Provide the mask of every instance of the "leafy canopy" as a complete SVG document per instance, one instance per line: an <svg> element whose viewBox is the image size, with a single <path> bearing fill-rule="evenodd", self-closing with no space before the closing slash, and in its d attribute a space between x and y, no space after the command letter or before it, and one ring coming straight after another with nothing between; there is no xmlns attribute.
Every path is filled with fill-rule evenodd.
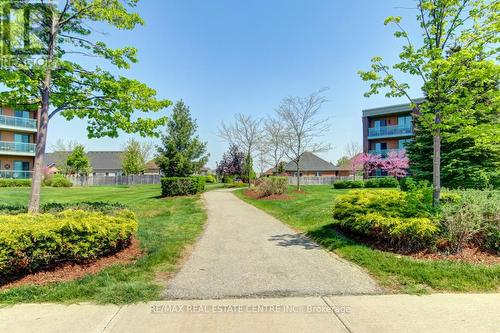
<svg viewBox="0 0 500 333"><path fill-rule="evenodd" d="M157 99L155 90L136 80L113 74L100 66L83 66L79 60L83 58L100 58L120 69L128 69L132 64L137 62L137 51L134 47L112 48L98 39L94 26L101 21L119 30L129 30L144 23L140 16L132 11L139 0L76 0L58 1L53 4L49 2L43 5L26 0L2 0L1 8L7 10L11 9L18 14L9 24L13 37L9 39L2 39L1 45L4 50L10 50L9 54L3 56L0 68L0 81L7 89L0 93L1 104L37 108L43 103L43 89L48 87L50 108L49 119L60 113L67 121L75 118L86 119L89 137L117 137L119 130L129 133L138 133L144 136L157 134L156 128L165 123L166 117L149 118L132 116L137 111L143 113L156 112L170 105L171 101ZM28 35L20 29L25 9L30 9L30 29ZM23 44L29 35L29 45Z"/></svg>
<svg viewBox="0 0 500 333"><path fill-rule="evenodd" d="M69 174L87 174L92 172L91 165L83 145L78 145L74 147L72 152L68 155L66 163L68 170Z"/></svg>
<svg viewBox="0 0 500 333"><path fill-rule="evenodd" d="M208 162L207 143L202 142L196 134L197 128L196 121L191 118L189 107L181 100L175 104L171 117L167 123L167 132L162 138L162 144L158 149L158 155L156 162L165 176L170 177L184 177L199 173L201 168Z"/></svg>

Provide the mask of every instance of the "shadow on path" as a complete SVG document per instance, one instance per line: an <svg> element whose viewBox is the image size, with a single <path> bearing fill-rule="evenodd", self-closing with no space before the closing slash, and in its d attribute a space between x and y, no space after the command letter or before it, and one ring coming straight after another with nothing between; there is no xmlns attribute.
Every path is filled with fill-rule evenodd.
<svg viewBox="0 0 500 333"><path fill-rule="evenodd" d="M268 240L272 242L276 242L276 245L284 247L297 246L303 247L305 249L317 249L321 247L308 239L301 234L283 234L271 236Z"/></svg>

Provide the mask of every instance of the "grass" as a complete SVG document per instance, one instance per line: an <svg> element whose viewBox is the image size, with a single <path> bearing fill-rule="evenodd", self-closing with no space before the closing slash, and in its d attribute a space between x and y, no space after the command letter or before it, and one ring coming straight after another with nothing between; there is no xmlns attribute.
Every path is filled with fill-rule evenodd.
<svg viewBox="0 0 500 333"><path fill-rule="evenodd" d="M347 191L334 189L329 186L304 186L304 193L295 193L290 191L291 200L262 200L252 199L244 195L244 190L235 192L238 197L251 204L265 211L294 228L305 233L324 247L344 258L357 264L365 269L378 280L381 285L392 291L397 292L416 294L432 292L494 292L500 290L500 265L488 266L445 260L425 261L378 250L369 247L355 242L340 235L331 227L332 217L331 211L335 197Z"/></svg>
<svg viewBox="0 0 500 333"><path fill-rule="evenodd" d="M88 301L98 303L109 303L122 304L161 299L160 293L164 287L158 277L176 271L178 262L186 245L194 243L203 229L206 216L198 197L179 197L167 199L159 198L160 185L143 185L139 186L131 186L72 188L42 188L42 202L111 201L125 203L137 214L139 221L138 238L145 255L135 263L126 265L118 264L105 269L98 274L90 275L77 280L52 284L44 286L24 286L0 291L0 303L9 304L25 302L62 302L66 303ZM0 202L27 204L29 188L0 188Z"/></svg>

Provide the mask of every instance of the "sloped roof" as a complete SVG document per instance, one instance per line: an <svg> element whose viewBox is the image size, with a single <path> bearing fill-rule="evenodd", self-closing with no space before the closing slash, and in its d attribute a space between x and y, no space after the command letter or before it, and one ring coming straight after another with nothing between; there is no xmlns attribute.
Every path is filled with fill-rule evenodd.
<svg viewBox="0 0 500 333"><path fill-rule="evenodd" d="M310 152L304 152L301 156L299 164L301 171L333 171L342 170L345 168L337 167L331 163L325 160ZM297 166L295 162L291 161L285 165L285 171L296 171Z"/></svg>
<svg viewBox="0 0 500 333"><path fill-rule="evenodd" d="M104 170L122 170L122 151L88 151L87 155L90 161L92 169L95 171ZM57 167L57 162L68 157L69 152L61 152L46 153L45 157L46 165L50 165L55 164Z"/></svg>

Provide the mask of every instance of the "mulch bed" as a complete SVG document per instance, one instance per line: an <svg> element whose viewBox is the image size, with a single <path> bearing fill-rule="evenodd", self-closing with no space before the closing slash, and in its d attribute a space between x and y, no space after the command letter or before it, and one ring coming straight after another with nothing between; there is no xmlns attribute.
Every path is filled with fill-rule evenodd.
<svg viewBox="0 0 500 333"><path fill-rule="evenodd" d="M256 191L248 189L243 193L248 197L253 199L264 200L289 200L294 198L288 195L284 194L277 195L279 194L277 194L273 195L264 197L260 197Z"/></svg>
<svg viewBox="0 0 500 333"><path fill-rule="evenodd" d="M376 239L372 239L351 233L341 229L334 227L336 231L344 236L357 242L378 250L389 252L399 255L421 260L446 260L467 262L472 264L495 265L500 264L500 256L484 251L476 247L465 248L461 253L455 254L449 254L442 252L432 252L428 250L422 250L413 252L405 251L393 247Z"/></svg>
<svg viewBox="0 0 500 333"><path fill-rule="evenodd" d="M19 287L25 285L43 285L51 283L68 281L78 279L90 274L95 274L112 265L117 264L125 264L133 262L142 255L142 252L137 239L133 238L129 246L120 251L87 263L63 263L53 267L48 268L38 272L25 275L17 279L0 285L0 290L3 290L15 287Z"/></svg>

